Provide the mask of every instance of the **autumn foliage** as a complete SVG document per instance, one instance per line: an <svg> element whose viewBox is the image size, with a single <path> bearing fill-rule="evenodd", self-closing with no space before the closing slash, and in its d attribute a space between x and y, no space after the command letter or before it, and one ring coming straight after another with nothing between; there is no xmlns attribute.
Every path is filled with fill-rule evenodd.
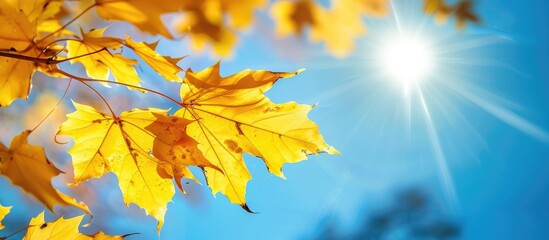
<svg viewBox="0 0 549 240"><path fill-rule="evenodd" d="M220 62L200 71L184 70L180 65L181 56L164 56L156 51L157 43L135 42L130 35L123 38L105 36L105 26L88 26L83 21L78 29L74 24L90 11L96 11L98 16L108 21L124 21L149 34L171 39L182 36L189 39L193 48L199 51L209 45L217 55L229 55L238 40L237 32L254 24L254 11L269 6L268 0L206 0L202 1L140 0L101 0L72 3L59 0L0 0L0 107L8 107L15 99L25 99L31 94L42 94L38 92L30 93L33 76L39 72L52 78L67 79L69 92L72 82L77 82L88 88L105 107L106 111L80 103L78 98L73 99L74 110L60 127L57 135L70 137L75 144L67 151L72 157L74 180L68 184L73 186L110 172L115 173L125 204L134 203L158 221L157 230L161 229L167 207L177 189L184 192L182 178L198 181L188 167L200 167L213 194L220 193L249 212L246 202L246 186L251 176L242 156L246 153L261 158L271 174L284 178L283 164L303 161L311 154L338 154L337 150L325 142L316 124L307 118L307 113L315 107L292 102L274 103L264 95L278 80L295 76L302 71L274 72L263 70L245 70L226 77L220 76ZM281 0L270 4L268 12L274 20L277 34L281 37L292 35L309 37L311 41L325 41L326 48L335 55L344 56L352 50L354 39L366 33L362 16L382 16L388 13L388 0L338 0L327 8L311 0ZM10 146L0 143L0 174L33 196L52 212L54 205L71 206L81 209L83 213L93 215L85 204L59 191L51 183L52 178L62 173L56 166L57 159L48 159L43 147L29 144L27 140L34 128L13 137ZM178 109L129 109L119 114L114 111L110 102L101 92L110 90L100 85L121 85L135 91L163 98L177 105ZM118 239L100 232L91 237L77 232L83 216L46 223L43 213L30 221L25 239L40 239L61 234L72 239ZM479 21L470 11L470 1L463 1L452 7L439 0L426 0L425 12L435 14L442 20L449 15L457 16L459 25L466 21ZM148 65L159 74L157 80L178 83L180 98L174 99L164 92L170 90L143 88L136 68L140 63ZM177 19L175 26L165 25L161 18L167 14ZM0 206L0 222L11 208ZM139 59L128 58L126 51L133 51ZM80 73L74 65L83 66L85 73Z"/></svg>

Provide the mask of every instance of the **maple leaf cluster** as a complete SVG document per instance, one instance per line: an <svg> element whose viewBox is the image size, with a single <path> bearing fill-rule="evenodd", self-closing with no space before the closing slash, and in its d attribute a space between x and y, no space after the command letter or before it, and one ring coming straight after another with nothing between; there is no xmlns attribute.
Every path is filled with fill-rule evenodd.
<svg viewBox="0 0 549 240"><path fill-rule="evenodd" d="M254 12L268 7L269 15L275 23L276 36L283 38L293 35L299 37L308 34L311 42L324 42L328 51L337 56L346 56L353 50L355 39L365 34L367 30L362 17L379 17L386 16L389 12L390 0L335 0L329 1L330 6L326 7L314 0L278 0L269 5L269 0L226 0L174 1L167 0L151 1L127 0L123 1L115 0L97 0L97 10L100 16L106 19L126 21L133 24L143 31L153 34L158 34L168 38L173 38L173 34L161 23L160 16L164 14L177 14L177 20L174 33L189 37L192 49L199 51L211 46L214 53L220 56L230 55L238 41L238 33L247 29L254 24ZM467 22L479 22L479 18L472 12L472 0L460 0L456 5L450 5L444 0L424 0L426 14L434 14L439 22L443 22L451 16L455 16L457 20L456 25L461 28Z"/></svg>
<svg viewBox="0 0 549 240"><path fill-rule="evenodd" d="M474 14L472 10L473 4L472 0L461 0L455 4L451 5L447 3L443 0L425 0L425 12L436 16L436 20L441 23L445 22L449 16L455 16L456 20L456 26L459 28L463 28L467 22L479 23L480 21L479 17Z"/></svg>
<svg viewBox="0 0 549 240"><path fill-rule="evenodd" d="M81 83L103 103L108 112L78 102L78 97L73 103L75 111L69 114L56 135L70 136L75 142L68 152L72 157L74 176L71 186L111 173L116 175L125 205L134 203L158 221L157 230L161 229L167 208L176 190L185 191L181 183L183 178L199 181L188 168L197 167L201 169L213 194L222 193L232 202L251 212L246 203L246 186L251 177L243 157L245 153L261 158L271 174L284 178L282 168L285 163L294 163L307 159L308 155L321 153L338 154L337 150L327 144L319 132L319 127L306 116L314 106L299 104L295 102L275 103L264 95L280 79L293 77L301 72L273 72L265 70L245 70L226 77L220 76L220 62L201 71L183 70L178 64L181 59L162 55L156 51L157 43L136 42L130 36L120 37L105 36L106 27L72 32L68 26L93 9L104 20L125 21L150 34L172 39L173 34L160 18L171 13L180 15L175 31L189 35L192 46L199 49L210 43L217 54L228 54L237 40L237 31L253 24L254 11L267 5L267 0L245 0L241 1L219 0L189 1L155 0L99 0L78 2L80 11L75 13L63 0L0 0L0 107L8 107L14 100L28 98L34 73L39 72L51 78L68 79L67 92L73 81ZM337 0L329 10L310 0L284 1L273 3L269 11L277 23L276 30L280 36L301 35L306 27L311 27L311 39L325 41L328 49L336 54L346 54L352 49L354 39L365 32L361 17L365 15L383 15L387 13L388 0ZM73 206L93 216L86 204L56 189L51 182L52 178L63 173L55 165L57 160L48 158L43 147L27 143L34 129L23 131L13 138L9 147L0 142L0 175L33 196L53 212L54 205ZM94 84L126 86L129 90L159 96L179 106L173 111L155 108L133 109L117 114ZM125 236L108 236L101 232L93 236L81 235L77 230L83 216L46 223L43 213L31 220L25 239L38 239L56 236L78 239L120 239ZM138 72L139 61L126 55L124 50L131 50L145 64L158 73L159 79L177 84L181 98L175 99L160 91L143 87ZM469 12L469 5L460 5L448 12L441 1L426 0L426 12L440 14L455 14L463 20L476 20ZM10 209L0 205L0 223ZM81 65L85 70L85 76L74 70L73 65Z"/></svg>
<svg viewBox="0 0 549 240"><path fill-rule="evenodd" d="M271 173L283 177L282 164L305 160L309 154L338 152L326 144L318 131L318 126L306 117L312 107L291 102L279 104L271 102L264 94L278 79L292 77L299 72L278 72L245 70L237 74L226 77L219 76L219 63L200 72L186 71L184 79L178 75L184 71L177 64L180 59L163 56L155 51L156 44L133 41L131 37L120 38L104 36L105 27L86 32L74 33L61 24L59 16L63 11L63 1L3 1L0 5L1 30L0 45L0 60L4 62L0 68L0 103L4 108L18 98L25 98L29 95L32 75L37 71L54 78L65 78L87 85L107 106L110 112L102 112L90 106L74 102L75 112L68 114L58 133L74 138L74 146L68 151L72 156L74 175L73 185L113 172L117 177L125 204L135 203L158 221L158 231L162 226L167 207L175 192L175 184L183 192L182 178L196 180L189 168L195 166L203 169L207 182L214 194L220 192L250 212L245 200L246 186L251 177L243 158L244 152L262 158ZM9 148L0 142L0 174L33 196L53 212L53 205L73 206L93 215L86 205L59 191L51 183L51 179L62 173L46 155L43 147L29 144L27 139L33 130L26 130L12 139ZM164 109L135 109L115 114L108 102L91 84L93 82L124 85L131 89L168 98L181 108L172 115ZM164 25L153 22L165 9L148 1L98 1L89 8L96 7L100 16L109 19L126 20L153 34L167 35ZM135 68L139 62L122 54L122 48L130 49L165 80L180 83L181 99L175 100L159 92L141 87L139 77ZM81 217L67 220L60 219L56 223L42 226L43 214L31 221L26 235L30 238L35 235L52 236L56 234L54 224L66 226L74 231L63 236L75 236ZM87 77L78 76L59 64L66 62L83 65ZM138 11L153 21L134 21ZM1 208L4 216L10 208ZM114 81L108 80L111 74Z"/></svg>

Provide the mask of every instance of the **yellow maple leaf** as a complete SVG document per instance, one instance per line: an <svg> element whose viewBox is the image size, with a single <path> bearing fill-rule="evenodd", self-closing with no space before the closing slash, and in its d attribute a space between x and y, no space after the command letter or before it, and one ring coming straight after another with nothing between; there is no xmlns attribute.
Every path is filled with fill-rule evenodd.
<svg viewBox="0 0 549 240"><path fill-rule="evenodd" d="M457 28L464 28L466 23L469 22L478 23L480 22L480 18L473 13L472 8L472 2L467 0L462 0L456 5L455 10L455 15L457 20L456 23Z"/></svg>
<svg viewBox="0 0 549 240"><path fill-rule="evenodd" d="M41 21L46 19L53 18L60 10L63 4L63 0L31 0L33 1L25 0L3 0L4 3L10 5L24 13L27 17L30 22L36 21Z"/></svg>
<svg viewBox="0 0 549 240"><path fill-rule="evenodd" d="M424 0L424 12L427 13L433 13L437 11L437 10L443 2L442 0Z"/></svg>
<svg viewBox="0 0 549 240"><path fill-rule="evenodd" d="M197 148L198 143L192 138L187 135L186 130L187 120L176 118L178 120L174 120L170 116L172 123L168 123L165 119L161 121L157 121L153 124L149 125L146 129L156 136L153 145L153 154L158 160L158 174L165 178L174 178L177 185L181 191L186 192L181 184L183 178L191 179L198 182L188 168L190 166L210 167L216 170L221 171L218 167L210 163L203 155L201 151ZM185 127L181 125L174 127L169 127L177 122L185 122ZM167 125L167 127L160 127L163 125Z"/></svg>
<svg viewBox="0 0 549 240"><path fill-rule="evenodd" d="M349 54L354 47L354 39L365 34L366 30L362 20L361 15L352 13L353 11L349 12L349 9L342 5L336 5L334 8L323 12L322 16L318 18L316 23L311 32L311 39L314 41L324 41L328 50L336 56L343 57Z"/></svg>
<svg viewBox="0 0 549 240"><path fill-rule="evenodd" d="M230 0L218 0L224 12L226 12L229 17L229 23L232 27L239 28L244 28L249 26L253 21L254 14L254 10L260 8L264 7L268 2L267 0L242 0L238 1Z"/></svg>
<svg viewBox="0 0 549 240"><path fill-rule="evenodd" d="M77 36L76 34L62 25L60 20L64 15L63 7L64 1L62 0L34 0L34 6L32 12L36 14L38 11L37 24L37 29L39 37L44 37L44 36L57 31L53 36ZM17 0L20 2L29 2L26 0Z"/></svg>
<svg viewBox="0 0 549 240"><path fill-rule="evenodd" d="M119 240L124 239L124 236L109 236L102 232L100 232L92 236L85 235L79 232L78 228L84 217L84 215L82 215L66 219L60 218L52 222L46 222L45 219L44 212L42 212L38 215L30 220L26 235L23 238L23 240L51 240L62 239L85 240Z"/></svg>
<svg viewBox="0 0 549 240"><path fill-rule="evenodd" d="M10 5L15 9L17 9L27 17L28 21L36 25L35 29L38 37L46 33L50 33L61 29L62 25L60 23L60 15L62 8L63 4L63 0L34 0L30 1L26 0L3 0L3 4ZM71 31L67 29L63 29L56 34L56 36L65 36L74 35Z"/></svg>
<svg viewBox="0 0 549 240"><path fill-rule="evenodd" d="M0 4L0 32L2 33L0 37L0 51L8 51L11 53L17 53L17 51L25 51L30 45L36 35L36 23L31 23L23 12L19 11L10 4ZM21 98L26 99L30 90L31 82L31 76L34 71L34 64L31 62L13 58L4 57L0 57L0 107L7 106L17 98Z"/></svg>
<svg viewBox="0 0 549 240"><path fill-rule="evenodd" d="M56 31L58 32L57 33L53 35L57 37L62 36L71 36L76 37L77 35L73 32L65 28L64 27L61 31L57 31L62 28L62 26L59 20L57 19L46 19L48 20L41 21L37 27L37 31L38 31L40 35L45 35Z"/></svg>
<svg viewBox="0 0 549 240"><path fill-rule="evenodd" d="M215 54L222 56L226 56L230 54L234 45L237 43L237 37L235 31L227 26L224 22L224 16L220 2L213 0L209 0L205 1L196 1L195 3L187 5L185 9L185 14L180 18L176 28L180 33L189 34L191 46L195 51L201 51L209 44L211 44Z"/></svg>
<svg viewBox="0 0 549 240"><path fill-rule="evenodd" d="M0 13L0 22L7 17L18 17L11 19L15 21L21 21L10 27L12 21L8 21L0 25L0 32L7 32L11 33L0 37L0 51L5 51L15 56L19 55L28 58L36 58L39 56L44 60L57 54L58 45L34 44L31 48L32 39L28 39L36 30L36 24L30 24L24 14L12 8L11 11L19 12L19 14L11 12L5 16ZM36 69L50 75L55 75L50 71L50 67L45 64L22 59L14 57L0 57L0 94L0 107L4 107L10 105L16 98L26 99L31 89L31 78ZM10 5L0 5L0 12L6 9L10 9ZM5 29L2 27L8 27L9 29Z"/></svg>
<svg viewBox="0 0 549 240"><path fill-rule="evenodd" d="M424 6L425 5L424 9L425 13L430 14L434 14L436 19L438 23L443 23L447 21L448 17L452 16L452 15L456 17L456 28L463 28L467 22L479 23L480 21L479 17L474 14L472 10L472 2L468 0L461 0L456 4L452 6L443 0L425 0Z"/></svg>
<svg viewBox="0 0 549 240"><path fill-rule="evenodd" d="M136 60L127 58L118 53L111 53L106 49L118 49L122 47L123 39L102 36L106 28L102 28L93 30L87 33L82 33L82 40L74 40L68 41L67 45L68 57L73 59L69 62L74 63L78 62L84 65L88 76L95 79L107 80L110 72L113 74L115 79L119 82L131 85L132 86L140 86L140 80L134 67L138 63Z"/></svg>
<svg viewBox="0 0 549 240"><path fill-rule="evenodd" d="M448 16L452 13L453 9L452 7L448 5L442 0L425 0L424 7L424 12L428 14L434 14L437 22L439 23L443 23L447 20Z"/></svg>
<svg viewBox="0 0 549 240"><path fill-rule="evenodd" d="M220 56L228 56L232 51L234 46L237 42L237 38L236 31L250 26L253 21L255 9L264 7L268 1L264 0L242 0L238 1L226 0L206 0L202 1L187 1L182 4L183 15L180 19L176 27L177 31L189 36L192 48L196 51L201 51L209 44L211 43L214 53Z"/></svg>
<svg viewBox="0 0 549 240"><path fill-rule="evenodd" d="M134 203L144 209L148 215L152 216L158 220L158 231L162 226L167 204L175 193L171 177L176 178L179 182L182 177L194 178L186 168L187 164L192 163L199 166L213 166L207 162L197 162L196 153L190 154L192 145L196 148L197 143L185 134L185 129L189 121L180 118L168 116L166 110L154 109L136 109L124 112L118 118L100 112L89 106L75 103L76 111L67 115L68 120L63 123L58 134L71 136L75 142L74 146L68 152L72 155L75 174L74 184L101 176L111 170L118 178L118 183L123 195L126 204Z"/></svg>
<svg viewBox="0 0 549 240"><path fill-rule="evenodd" d="M371 16L386 16L389 11L389 0L341 0L336 3L339 5L344 6L348 13L355 12L361 14Z"/></svg>
<svg viewBox="0 0 549 240"><path fill-rule="evenodd" d="M1 205L0 206L0 230L4 228L4 225L2 225L2 221L7 214L9 214L9 213L11 209L11 207L5 207Z"/></svg>
<svg viewBox="0 0 549 240"><path fill-rule="evenodd" d="M318 131L318 126L307 118L307 114L312 106L298 104L294 102L279 104L272 103L264 94L278 78L287 78L295 75L300 71L291 73L278 72L245 70L237 74L226 77L219 76L219 63L198 73L188 70L181 89L181 95L183 106L175 115L194 121L187 127L187 133L198 141L200 150L209 161L218 167L222 171L213 171L207 167L204 172L213 193L221 192L229 198L231 202L239 204L247 210L245 198L246 184L251 178L243 160L243 153L247 152L263 159L270 172L283 178L282 168L283 164L298 162L306 159L308 154L316 154L322 152L337 153L337 151L326 144Z"/></svg>
<svg viewBox="0 0 549 240"><path fill-rule="evenodd" d="M160 17L164 14L179 12L181 5L178 1L166 0L157 0L153 1L149 0L96 0L97 12L103 18L109 20L118 20L130 22L143 31L153 34L159 34L171 39L172 36L164 25Z"/></svg>
<svg viewBox="0 0 549 240"><path fill-rule="evenodd" d="M0 49L5 50L20 51L24 50L32 43L34 38L36 35L36 23L30 21L24 13L15 8L9 4L0 4L0 22L3 24L0 24L0 31L2 34L0 37Z"/></svg>
<svg viewBox="0 0 549 240"><path fill-rule="evenodd" d="M35 69L35 65L31 62L12 58L8 58L0 57L0 62L2 63L0 66L0 107L4 107L9 105L17 98L26 99L30 91L31 81L31 77Z"/></svg>
<svg viewBox="0 0 549 240"><path fill-rule="evenodd" d="M333 6L329 9L323 7L311 0L303 0L287 1L279 1L273 4L270 11L272 17L275 21L277 34L282 37L284 37L292 34L300 36L306 27L311 27L310 39L313 41L324 41L327 49L336 56L342 57L348 55L354 47L354 40L366 33L362 18L363 15L376 16L383 16L387 14L388 10L388 0L342 0L333 2Z"/></svg>
<svg viewBox="0 0 549 240"><path fill-rule="evenodd" d="M292 34L300 36L305 28L306 27L315 25L317 16L321 13L318 13L323 10L312 1L310 0L298 0L294 2L285 0L287 1L278 1L272 4L270 11L270 13L276 24L276 31L279 36L287 36Z"/></svg>
<svg viewBox="0 0 549 240"><path fill-rule="evenodd" d="M47 158L43 148L41 147L28 144L27 139L31 131L27 130L13 138L9 148L0 142L0 174L5 176L15 185L17 185L27 192L31 194L44 204L52 212L55 204L75 206L89 213L87 206L81 203L76 202L73 198L58 191L51 184L51 178L61 173Z"/></svg>
<svg viewBox="0 0 549 240"><path fill-rule="evenodd" d="M176 75L183 70L177 66L177 62L181 59L175 59L161 55L155 51L158 42L152 44L148 44L143 42L135 42L127 35L125 44L130 48L154 70L167 80L178 82L182 82L182 78Z"/></svg>

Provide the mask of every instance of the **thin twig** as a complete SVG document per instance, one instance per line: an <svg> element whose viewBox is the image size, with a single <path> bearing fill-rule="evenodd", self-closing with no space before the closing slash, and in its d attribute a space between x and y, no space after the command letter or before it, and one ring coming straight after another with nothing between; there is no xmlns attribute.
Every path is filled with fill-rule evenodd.
<svg viewBox="0 0 549 240"><path fill-rule="evenodd" d="M120 85L137 89L153 93L162 97L180 106L186 106L182 102L178 101L167 95L158 91L143 87L136 86L129 84L115 81L86 78L76 76L59 69L55 70L57 72L68 77L73 78L79 81L90 82L110 83Z"/></svg>
<svg viewBox="0 0 549 240"><path fill-rule="evenodd" d="M52 113L56 110L64 99L70 87L72 82L72 78L69 78L69 81L63 95L62 96L57 103L43 119L31 130L31 133L35 131Z"/></svg>
<svg viewBox="0 0 549 240"><path fill-rule="evenodd" d="M4 57L28 61L50 65L51 64L57 64L72 60L91 55L98 53L102 51L108 51L108 49L104 47L96 51L88 53L78 56L75 57L58 60L53 59L53 57L45 58L40 58L23 55L18 54L14 53L4 52L0 51L0 57Z"/></svg>
<svg viewBox="0 0 549 240"><path fill-rule="evenodd" d="M83 15L97 5L96 4L95 2L94 4L90 5L79 14L72 19L61 27L55 31L47 35L33 44L28 47L27 50L31 48L32 48L46 39L52 36L62 30L65 29L71 24Z"/></svg>

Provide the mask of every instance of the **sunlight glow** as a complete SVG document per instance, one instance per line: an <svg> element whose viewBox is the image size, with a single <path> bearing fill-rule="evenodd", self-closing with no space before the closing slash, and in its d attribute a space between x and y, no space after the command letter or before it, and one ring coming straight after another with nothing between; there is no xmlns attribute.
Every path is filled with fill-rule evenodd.
<svg viewBox="0 0 549 240"><path fill-rule="evenodd" d="M425 79L429 73L433 70L433 54L424 40L407 37L399 37L394 41L390 42L382 49L380 58L383 70L389 77L397 81L406 85L411 82L417 82Z"/></svg>
<svg viewBox="0 0 549 240"><path fill-rule="evenodd" d="M356 109L366 110L361 116L353 132L359 133L362 127L387 139L378 146L387 146L388 156L400 156L424 163L423 158L433 160L431 168L437 171L441 188L449 208L452 212L460 212L459 192L454 185L452 174L453 163L462 159L478 159L477 152L487 150L489 146L482 133L490 137L500 135L475 127L477 123L486 124L492 122L476 115L478 110L513 127L545 144L549 144L549 131L519 113L526 109L493 91L497 89L513 92L510 82L502 82L501 78L512 80L519 75L523 77L529 75L519 71L500 59L502 51L513 45L515 40L507 35L478 33L472 34L456 34L453 28L436 26L423 16L417 17L414 12L409 11L410 6L397 4L390 0L393 20L390 24L370 25L370 29L379 34L364 42L364 61L360 61L357 68L364 72L358 75L369 94L359 97L361 104ZM355 85L348 84L341 92L351 91ZM491 84L498 84L495 88L491 89ZM402 0L411 4L413 0Z"/></svg>

